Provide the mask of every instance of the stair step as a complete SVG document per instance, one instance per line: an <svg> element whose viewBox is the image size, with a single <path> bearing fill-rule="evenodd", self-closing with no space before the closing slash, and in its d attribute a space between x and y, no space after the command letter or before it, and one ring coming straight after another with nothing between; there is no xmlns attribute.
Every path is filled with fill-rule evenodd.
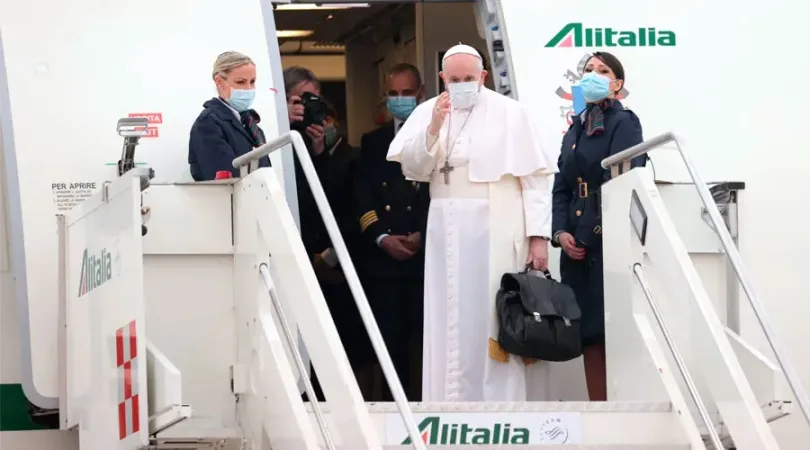
<svg viewBox="0 0 810 450"><path fill-rule="evenodd" d="M243 438L190 438L186 439L153 439L148 446L143 447L139 450L242 450L244 447Z"/></svg>
<svg viewBox="0 0 810 450"><path fill-rule="evenodd" d="M522 449L541 447L545 450L564 444L565 449L647 449L656 450L689 448L680 423L669 402L483 402L477 403L428 402L410 404L422 438L430 449L459 448L510 448L518 445ZM395 403L367 403L371 418L385 448L410 448L407 432ZM339 429L327 403L319 403L330 429Z"/></svg>

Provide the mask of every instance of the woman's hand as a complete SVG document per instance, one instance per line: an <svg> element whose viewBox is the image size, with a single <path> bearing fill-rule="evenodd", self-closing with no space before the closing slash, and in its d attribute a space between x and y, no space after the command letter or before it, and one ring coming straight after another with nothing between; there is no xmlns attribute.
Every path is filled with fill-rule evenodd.
<svg viewBox="0 0 810 450"><path fill-rule="evenodd" d="M307 135L311 138L312 142L312 148L311 150L315 156L319 155L323 152L325 148L324 139L325 134L324 131L324 126L314 124L307 127L306 130Z"/></svg>
<svg viewBox="0 0 810 450"><path fill-rule="evenodd" d="M585 249L576 246L576 241L573 235L567 232L564 232L559 234L557 238L559 243L563 250L571 259L576 260L580 260L584 259L585 255Z"/></svg>
<svg viewBox="0 0 810 450"><path fill-rule="evenodd" d="M527 265L529 265L535 270L539 270L544 271L548 269L548 241L539 237L531 237L529 245L529 254L527 260Z"/></svg>
<svg viewBox="0 0 810 450"><path fill-rule="evenodd" d="M299 122L303 121L304 117L304 107L301 103L301 98L295 95L287 97L287 102L288 118L290 123Z"/></svg>

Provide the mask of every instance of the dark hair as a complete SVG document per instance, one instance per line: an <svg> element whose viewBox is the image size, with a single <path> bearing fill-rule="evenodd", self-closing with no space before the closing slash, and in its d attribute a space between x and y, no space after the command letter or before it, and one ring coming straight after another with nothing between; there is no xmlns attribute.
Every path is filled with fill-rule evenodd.
<svg viewBox="0 0 810 450"><path fill-rule="evenodd" d="M316 87L320 88L320 82L313 72L306 68L298 66L294 66L288 68L283 71L283 76L285 89L285 93L288 95L298 85L303 82L308 82L313 83Z"/></svg>
<svg viewBox="0 0 810 450"><path fill-rule="evenodd" d="M625 82L625 74L623 66L617 57L607 52L594 52L590 58L597 58L603 63L611 69L616 76L616 79L619 79ZM625 86L623 82L622 87Z"/></svg>
<svg viewBox="0 0 810 450"><path fill-rule="evenodd" d="M407 63L398 63L391 68L388 72L389 77L400 74L405 73L410 73L414 77L417 82L417 88L422 86L422 78L418 68L411 64Z"/></svg>

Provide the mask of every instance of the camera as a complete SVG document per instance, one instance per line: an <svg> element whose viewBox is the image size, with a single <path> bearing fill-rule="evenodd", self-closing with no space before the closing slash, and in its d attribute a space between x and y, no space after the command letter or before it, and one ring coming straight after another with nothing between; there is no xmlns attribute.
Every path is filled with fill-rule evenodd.
<svg viewBox="0 0 810 450"><path fill-rule="evenodd" d="M304 107L304 119L302 124L304 128L314 124L322 125L329 115L328 106L326 102L321 97L309 92L304 92L301 96L301 103Z"/></svg>

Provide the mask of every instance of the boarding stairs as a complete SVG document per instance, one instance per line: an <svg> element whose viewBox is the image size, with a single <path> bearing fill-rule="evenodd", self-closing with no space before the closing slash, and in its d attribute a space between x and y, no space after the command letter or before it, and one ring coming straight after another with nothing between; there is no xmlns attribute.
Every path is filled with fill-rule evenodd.
<svg viewBox="0 0 810 450"><path fill-rule="evenodd" d="M234 160L241 178L185 185L152 185L149 170L130 167L100 192L59 219L61 311L64 328L59 368L65 374L59 412L62 429L79 429L80 450L191 449L449 449L464 448L697 449L701 448L778 449L768 423L787 415L795 400L805 418L810 418L807 398L775 335L746 274L735 243L735 211L739 186L721 184L711 189L701 180L686 150L671 132L602 161L614 178L602 187L605 259L613 262L605 275L608 324L608 367L610 402L444 403L408 403L301 136L292 131ZM289 145L296 151L395 400L391 403L364 403L274 170L258 168L257 160ZM754 349L739 334L736 303L720 310L710 298L678 230L684 224L668 214L668 203L683 203L686 190L693 193L692 214L717 238L735 278L745 293L774 353L773 360ZM220 253L231 279L223 296L207 291L179 313L169 302L151 300L173 286L190 291L206 282L206 268L187 258L174 267L166 261L184 251L169 248L189 244L183 239L209 246L206 250L187 251L183 258ZM694 181L666 196L645 169L629 169L629 160L668 143L675 145ZM303 403L298 383L314 398L301 343L318 369L327 403ZM233 312L233 319L190 323L173 325L178 319L217 308ZM131 120L118 123L126 142L123 160L133 158L139 125ZM178 240L177 229L195 229L195 235ZM686 323L673 308L691 312ZM202 404L206 414L195 414L193 404ZM146 364L135 364L136 355L146 355ZM217 341L232 343L219 353ZM140 393L140 409L130 407ZM83 254L81 270L73 264Z"/></svg>

